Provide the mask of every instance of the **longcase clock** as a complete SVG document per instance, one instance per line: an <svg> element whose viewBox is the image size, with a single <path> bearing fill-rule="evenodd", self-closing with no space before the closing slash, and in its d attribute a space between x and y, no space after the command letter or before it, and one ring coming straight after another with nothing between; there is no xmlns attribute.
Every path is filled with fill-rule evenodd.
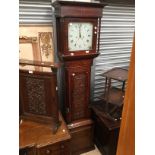
<svg viewBox="0 0 155 155"><path fill-rule="evenodd" d="M57 39L58 55L60 59L64 64L62 80L63 81L63 85L65 112L65 118L68 124L72 138L71 141L71 150L72 154L80 154L88 151L94 149L93 134L93 122L90 118L90 112L88 107L90 102L90 85L91 67L93 60L99 53L99 44L100 24L102 15L102 11L103 5L98 3L75 2L67 1L57 1L52 4L55 8L56 21L57 35Z"/></svg>
<svg viewBox="0 0 155 155"><path fill-rule="evenodd" d="M99 48L98 46L100 30L100 23L101 21L103 4L95 3L79 2L61 1L57 1L52 4L55 9L56 19L57 35L57 39L58 55L60 60L64 62L63 78L64 86L64 98L65 96L64 102L66 115L66 119L67 123L71 123L78 120L87 119L90 117L90 112L88 107L90 102L90 85L91 67L93 60L99 53Z"/></svg>

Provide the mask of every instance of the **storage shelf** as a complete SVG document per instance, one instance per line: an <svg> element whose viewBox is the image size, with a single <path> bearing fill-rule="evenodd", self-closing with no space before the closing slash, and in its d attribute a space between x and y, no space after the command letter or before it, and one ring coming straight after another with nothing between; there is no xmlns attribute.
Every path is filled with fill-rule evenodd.
<svg viewBox="0 0 155 155"><path fill-rule="evenodd" d="M123 103L125 92L121 91L123 90L117 88L111 87L108 92L107 92L103 95L102 95L99 97L98 98L105 101L109 103L117 106L120 107L124 104Z"/></svg>

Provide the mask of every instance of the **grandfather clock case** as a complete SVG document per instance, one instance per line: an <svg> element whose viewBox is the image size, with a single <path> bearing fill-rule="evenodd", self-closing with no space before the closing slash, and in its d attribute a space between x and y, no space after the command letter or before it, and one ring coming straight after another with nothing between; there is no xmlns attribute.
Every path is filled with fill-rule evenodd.
<svg viewBox="0 0 155 155"><path fill-rule="evenodd" d="M90 117L90 111L89 107L90 99L90 89L91 67L93 62L93 58L97 57L99 54L99 46L98 44L100 36L99 37L100 31L100 23L101 21L103 4L95 3L80 2L62 1L57 1L52 4L55 9L56 22L57 36L57 40L58 56L63 63L63 74L62 76L63 80L64 108L65 114L65 118L72 135L72 142L74 150L74 154L76 154L75 152L80 152L79 149L84 150L89 148L93 148L93 122ZM78 149L78 145L74 140L74 138L77 139L80 137L81 134L83 139L83 144L78 144L84 146ZM89 134L85 138L85 132ZM88 143L90 144L88 147Z"/></svg>

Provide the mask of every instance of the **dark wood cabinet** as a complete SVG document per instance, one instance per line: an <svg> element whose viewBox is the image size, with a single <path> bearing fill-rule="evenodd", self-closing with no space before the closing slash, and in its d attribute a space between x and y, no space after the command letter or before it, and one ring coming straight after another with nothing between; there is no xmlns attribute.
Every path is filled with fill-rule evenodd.
<svg viewBox="0 0 155 155"><path fill-rule="evenodd" d="M54 134L57 130L60 123L59 122L58 107L57 78L57 70L58 66L55 66L57 65L51 63L47 63L47 64L42 62L36 61L38 62L20 60L20 64L24 65L28 65L39 66L39 67L43 65L50 67L51 69L49 72L45 71L28 70L20 69L19 72L20 102L20 116L21 120L22 118L31 120L44 123L50 123L53 128L53 132Z"/></svg>
<svg viewBox="0 0 155 155"><path fill-rule="evenodd" d="M58 130L56 134L54 134L53 135L51 126L48 124L44 124L27 120L23 120L20 122L19 131L19 150L20 148L19 154L22 155L71 155L70 145L70 141L71 137L67 127L60 113L59 115L59 119L61 123L61 125Z"/></svg>
<svg viewBox="0 0 155 155"><path fill-rule="evenodd" d="M105 155L116 155L116 152L118 140L120 125L120 121L114 121L107 119L106 118L104 112L102 108L102 103L104 102L99 102L92 105L91 104L92 111L92 115L94 122L94 135L95 133L94 139L95 143L99 149L102 154Z"/></svg>
<svg viewBox="0 0 155 155"><path fill-rule="evenodd" d="M96 135L94 136L95 142L102 154L107 155L116 155L116 151L117 147L119 132L121 120L122 110L124 100L125 90L125 84L127 80L128 71L126 69L115 67L117 68L113 68L102 74L102 76L106 77L105 80L105 86L104 93L99 98L100 100L93 103L91 106L93 114L93 118L95 125L94 133ZM119 81L119 86L115 85L114 87L114 81Z"/></svg>

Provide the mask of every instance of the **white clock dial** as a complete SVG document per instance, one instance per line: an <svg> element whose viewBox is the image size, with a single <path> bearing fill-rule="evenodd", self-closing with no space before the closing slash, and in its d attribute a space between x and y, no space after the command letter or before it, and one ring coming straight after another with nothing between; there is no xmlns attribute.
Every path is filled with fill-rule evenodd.
<svg viewBox="0 0 155 155"><path fill-rule="evenodd" d="M69 51L75 51L86 50L90 50L92 49L92 45L93 31L93 25L92 23L84 22L72 22L74 23L69 23L68 26L68 45Z"/></svg>

